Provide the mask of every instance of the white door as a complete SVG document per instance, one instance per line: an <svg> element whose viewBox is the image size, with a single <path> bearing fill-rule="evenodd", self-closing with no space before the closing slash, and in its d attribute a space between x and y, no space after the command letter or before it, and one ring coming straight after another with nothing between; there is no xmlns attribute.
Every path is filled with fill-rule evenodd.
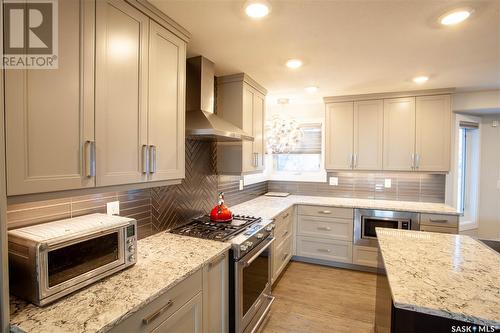
<svg viewBox="0 0 500 333"><path fill-rule="evenodd" d="M327 104L326 109L326 169L335 170L341 170L352 169L353 159L353 102L344 102L340 103L335 103Z"/></svg>
<svg viewBox="0 0 500 333"><path fill-rule="evenodd" d="M409 171L413 170L413 166L415 147L415 97L403 98L388 99L384 100L384 136L383 153L384 157L383 166L384 170L394 170Z"/></svg>
<svg viewBox="0 0 500 333"><path fill-rule="evenodd" d="M256 170L263 170L264 166L265 143L264 136L264 130L265 108L265 97L257 92L255 92L253 102L253 133L254 137L253 148L254 156L255 160Z"/></svg>
<svg viewBox="0 0 500 333"><path fill-rule="evenodd" d="M7 183L7 195L14 195L91 187L95 186L94 179L90 174L87 166L91 163L91 156L84 157L90 151L94 136L93 76L94 70L94 5L93 1L66 0L59 2L58 20L59 24L58 69L5 70L6 159Z"/></svg>
<svg viewBox="0 0 500 333"><path fill-rule="evenodd" d="M450 95L439 95L437 96L424 96L416 98L416 167L418 171L422 171L445 172L449 171L451 150L450 148L451 134L451 108Z"/></svg>
<svg viewBox="0 0 500 333"><path fill-rule="evenodd" d="M354 103L354 168L360 170L382 170L383 164L383 100L373 100L369 101L360 101Z"/></svg>
<svg viewBox="0 0 500 333"><path fill-rule="evenodd" d="M124 1L114 0L98 0L97 4L96 19L96 138L97 160L97 185L101 186L142 182L148 180L144 164L146 157L143 153L143 147L147 147L147 82L148 74L147 67L148 61L147 52L149 19L144 15Z"/></svg>
<svg viewBox="0 0 500 333"><path fill-rule="evenodd" d="M150 169L150 180L157 181L184 178L185 148L185 97L184 93L185 81L186 43L167 30L151 20L150 24L149 45L149 125Z"/></svg>

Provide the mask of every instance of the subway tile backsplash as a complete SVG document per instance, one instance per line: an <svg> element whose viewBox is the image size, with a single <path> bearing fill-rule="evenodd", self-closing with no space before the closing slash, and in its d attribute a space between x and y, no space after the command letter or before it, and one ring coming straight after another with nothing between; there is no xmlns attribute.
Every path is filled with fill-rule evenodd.
<svg viewBox="0 0 500 333"><path fill-rule="evenodd" d="M289 193L302 195L325 196L371 199L410 201L444 203L445 199L445 175L441 174L377 173L364 173L337 172L333 173L329 173L327 177L338 177L338 186L332 186L327 183L308 182L269 181L267 186L269 191L289 192ZM385 179L391 179L391 188L385 188Z"/></svg>

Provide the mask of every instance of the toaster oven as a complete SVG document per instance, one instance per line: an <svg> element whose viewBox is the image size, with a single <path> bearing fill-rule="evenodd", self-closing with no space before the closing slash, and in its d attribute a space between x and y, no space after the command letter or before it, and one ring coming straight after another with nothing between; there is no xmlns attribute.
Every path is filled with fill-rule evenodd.
<svg viewBox="0 0 500 333"><path fill-rule="evenodd" d="M79 217L10 230L8 234L10 287L12 294L27 300L37 305L43 306L96 281L128 267L136 263L137 225L135 219L101 214L93 214Z"/></svg>

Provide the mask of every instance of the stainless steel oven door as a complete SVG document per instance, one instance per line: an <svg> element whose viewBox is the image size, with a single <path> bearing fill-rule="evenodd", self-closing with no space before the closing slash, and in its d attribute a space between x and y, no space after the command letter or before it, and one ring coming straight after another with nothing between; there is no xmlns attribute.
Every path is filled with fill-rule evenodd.
<svg viewBox="0 0 500 333"><path fill-rule="evenodd" d="M260 324L261 320L253 320L256 314L260 314L264 317L267 311L261 311L263 306L269 308L271 297L271 245L276 238L268 238L238 261L234 263L235 267L235 284L236 288L235 293L235 330L239 333L248 330L248 324L253 321L256 325Z"/></svg>
<svg viewBox="0 0 500 333"><path fill-rule="evenodd" d="M50 298L61 292L66 292L78 289L81 284L88 284L98 279L101 274L125 264L124 246L125 228L117 228L106 231L87 235L70 241L52 245L46 247L42 245L39 250L37 270L40 277L39 286L40 299L45 299Z"/></svg>

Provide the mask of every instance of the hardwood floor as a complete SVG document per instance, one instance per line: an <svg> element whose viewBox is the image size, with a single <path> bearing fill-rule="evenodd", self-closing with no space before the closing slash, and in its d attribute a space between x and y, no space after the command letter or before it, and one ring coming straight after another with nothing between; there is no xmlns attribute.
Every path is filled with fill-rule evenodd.
<svg viewBox="0 0 500 333"><path fill-rule="evenodd" d="M361 272L296 262L291 262L282 277L273 290L273 294L276 298L269 315L260 333L336 333L341 332L358 333L373 332L375 304L376 275L372 273Z"/></svg>

